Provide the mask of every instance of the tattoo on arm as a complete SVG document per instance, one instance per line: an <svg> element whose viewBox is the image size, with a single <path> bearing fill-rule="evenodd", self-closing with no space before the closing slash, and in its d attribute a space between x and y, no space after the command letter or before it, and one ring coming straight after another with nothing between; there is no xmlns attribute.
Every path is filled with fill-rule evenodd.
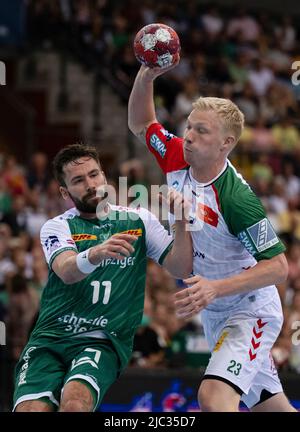
<svg viewBox="0 0 300 432"><path fill-rule="evenodd" d="M144 144L146 145L146 136L147 128L146 126L143 130L137 133L136 132L136 137Z"/></svg>

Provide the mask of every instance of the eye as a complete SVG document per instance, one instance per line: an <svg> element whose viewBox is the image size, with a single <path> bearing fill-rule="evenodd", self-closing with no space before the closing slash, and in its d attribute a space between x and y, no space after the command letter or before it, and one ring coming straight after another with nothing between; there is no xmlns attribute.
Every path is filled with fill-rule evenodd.
<svg viewBox="0 0 300 432"><path fill-rule="evenodd" d="M99 176L101 174L99 173L101 172L97 171L93 173L92 172L90 176L92 177L90 178L95 178Z"/></svg>

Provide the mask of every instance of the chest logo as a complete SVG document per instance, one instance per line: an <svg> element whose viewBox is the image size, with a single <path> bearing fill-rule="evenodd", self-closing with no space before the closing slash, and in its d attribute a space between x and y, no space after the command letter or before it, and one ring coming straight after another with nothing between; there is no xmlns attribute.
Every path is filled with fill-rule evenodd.
<svg viewBox="0 0 300 432"><path fill-rule="evenodd" d="M73 233L72 238L75 242L91 240L97 240L97 236L96 235L88 234L74 234Z"/></svg>
<svg viewBox="0 0 300 432"><path fill-rule="evenodd" d="M139 229L127 230L120 233L121 234L125 234L134 235L140 237L138 236L142 236L142 230L140 227Z"/></svg>
<svg viewBox="0 0 300 432"><path fill-rule="evenodd" d="M199 203L197 209L197 215L199 219L212 226L217 227L218 223L218 214L212 209L206 205L201 203Z"/></svg>

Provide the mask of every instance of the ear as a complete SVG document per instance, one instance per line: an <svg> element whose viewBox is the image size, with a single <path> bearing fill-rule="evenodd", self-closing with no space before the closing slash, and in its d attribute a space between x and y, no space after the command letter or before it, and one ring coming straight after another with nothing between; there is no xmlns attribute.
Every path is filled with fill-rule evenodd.
<svg viewBox="0 0 300 432"><path fill-rule="evenodd" d="M104 179L104 184L107 184L107 181L104 171L101 171L101 173Z"/></svg>
<svg viewBox="0 0 300 432"><path fill-rule="evenodd" d="M230 151L234 148L236 141L235 137L233 136L227 136L224 141L222 146L221 147L221 151L223 152L230 153Z"/></svg>
<svg viewBox="0 0 300 432"><path fill-rule="evenodd" d="M64 200L67 200L69 197L69 193L68 191L65 187L61 186L60 185L59 189L62 196Z"/></svg>

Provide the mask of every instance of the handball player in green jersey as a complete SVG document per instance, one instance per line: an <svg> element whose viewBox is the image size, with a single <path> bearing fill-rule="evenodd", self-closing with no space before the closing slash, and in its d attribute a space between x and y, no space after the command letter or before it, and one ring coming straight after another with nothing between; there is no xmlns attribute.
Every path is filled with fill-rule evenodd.
<svg viewBox="0 0 300 432"><path fill-rule="evenodd" d="M147 256L153 259L179 278L188 277L192 270L192 248L190 234L186 228L187 220L179 216L176 222L175 238L171 237L154 215L144 208L136 209L112 205L104 201L97 191L107 183L96 150L92 148L74 144L63 149L54 158L54 174L59 183L62 196L73 200L75 207L46 222L41 230L41 241L49 269L48 281L42 295L39 318L16 367L14 411L92 411L98 408L105 393L127 364L131 356L134 334L141 321L143 311ZM167 201L176 215L184 214L189 204L183 200L181 193L170 190ZM97 210L104 203L101 219L97 217Z"/></svg>

